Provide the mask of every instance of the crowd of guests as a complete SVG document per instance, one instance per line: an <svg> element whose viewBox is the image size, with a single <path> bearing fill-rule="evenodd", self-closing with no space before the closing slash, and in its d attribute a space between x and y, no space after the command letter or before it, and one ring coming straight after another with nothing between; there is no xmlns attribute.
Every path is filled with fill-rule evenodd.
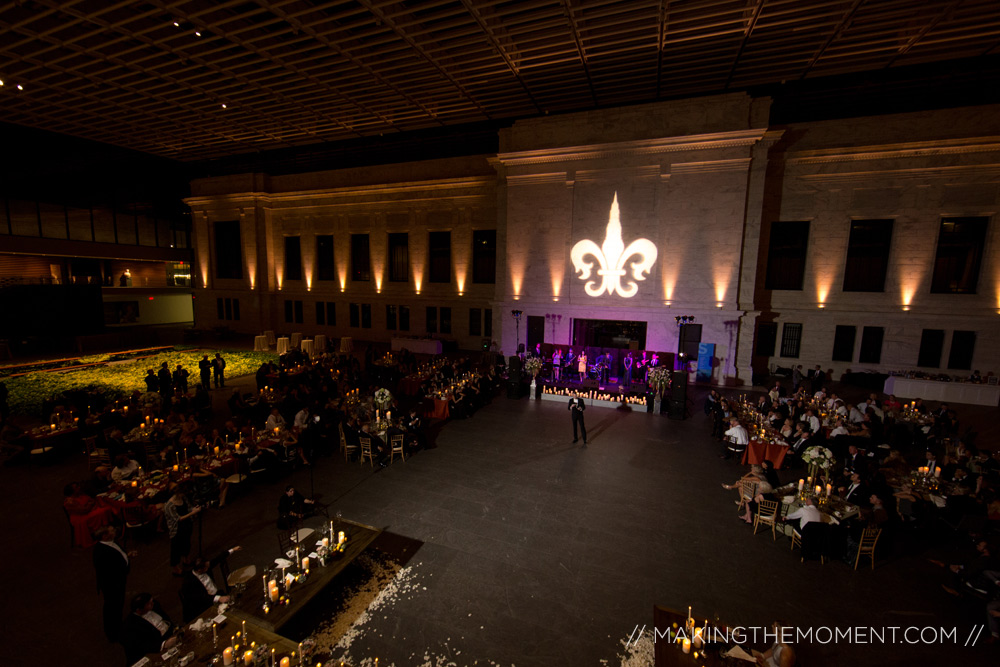
<svg viewBox="0 0 1000 667"><path fill-rule="evenodd" d="M945 567L944 589L977 605L985 604L993 642L1000 636L1000 448L992 452L976 447L976 434L970 430L960 434L958 414L946 403L928 407L920 398L903 404L894 397L870 394L858 402L849 401L802 377L790 393L778 381L761 396L724 396L712 390L704 407L712 423L712 436L723 442L722 458L741 458L754 434L764 428L773 442L789 446L782 466L794 470L794 481L808 474L801 455L818 444L832 451L837 464L829 477L836 497L859 510L854 517L835 526L824 526L822 552L854 564L864 528L880 528L878 550L890 554L904 539L925 547L965 550L969 553L955 562L933 561ZM788 492L779 491L780 481L771 461L764 461L725 489L741 489L739 520L752 524L761 500L781 501ZM805 534L810 523L822 524L821 498L807 495L799 508L780 518Z"/></svg>

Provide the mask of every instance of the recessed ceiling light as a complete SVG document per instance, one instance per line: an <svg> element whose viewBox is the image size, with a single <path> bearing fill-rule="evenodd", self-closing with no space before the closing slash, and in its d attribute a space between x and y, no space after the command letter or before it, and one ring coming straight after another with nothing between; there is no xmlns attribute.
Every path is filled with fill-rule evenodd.
<svg viewBox="0 0 1000 667"><path fill-rule="evenodd" d="M19 91L23 91L24 89L22 85L18 83L17 88Z"/></svg>
<svg viewBox="0 0 1000 667"><path fill-rule="evenodd" d="M176 21L172 24L176 27L180 27L180 26L179 22Z"/></svg>
<svg viewBox="0 0 1000 667"><path fill-rule="evenodd" d="M196 31L195 34L196 36L200 37L202 36L200 32L198 31Z"/></svg>
<svg viewBox="0 0 1000 667"><path fill-rule="evenodd" d="M0 86L3 86L4 84L3 80L0 80Z"/></svg>
<svg viewBox="0 0 1000 667"><path fill-rule="evenodd" d="M220 106L224 109L228 108L226 107L228 106L224 103Z"/></svg>

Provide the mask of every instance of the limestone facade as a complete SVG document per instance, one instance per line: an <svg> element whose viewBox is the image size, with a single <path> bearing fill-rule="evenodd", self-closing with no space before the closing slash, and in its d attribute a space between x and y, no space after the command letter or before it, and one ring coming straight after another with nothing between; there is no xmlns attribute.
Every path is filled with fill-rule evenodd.
<svg viewBox="0 0 1000 667"><path fill-rule="evenodd" d="M703 325L702 341L716 344L715 382L749 383L752 366L804 364L805 368L914 370L923 329L946 330L940 366L946 373L953 331L975 331L974 368L1000 370L996 328L1000 313L1000 268L996 211L1000 201L1000 108L981 107L779 126L768 125L769 99L734 94L518 121L500 133L498 154L276 177L254 174L195 181L188 202L193 214L197 289L195 316L199 327L225 324L249 333L268 329L383 341L399 333L386 329L386 305L409 306L411 335L425 334L427 306L451 308L451 334L440 335L466 349L479 349L486 335L470 333L469 312L492 312L492 338L511 354L516 336L525 341L525 321L516 329L511 310L546 319L545 342L570 343L574 318L647 322L646 349L677 350L677 315L690 315ZM617 203L623 245L645 238L656 246L656 259L638 281L632 275L633 255L615 276L624 288L635 282L635 295L608 292L592 297L571 258L574 245L587 239L603 246L613 202ZM989 219L975 294L932 294L930 287L941 220L951 216L977 216ZM882 292L844 292L842 287L852 219L893 219L887 278ZM768 290L765 281L771 225L775 221L808 221L809 233L802 290ZM241 280L216 279L213 223L240 220L244 272ZM472 233L483 228L497 230L496 284L473 284L470 278ZM427 282L428 233L451 231L451 283ZM411 269L406 283L387 281L387 233L408 232ZM355 282L349 276L350 234L370 234L372 280ZM314 251L316 234L333 234L337 279L319 282ZM283 282L284 240L290 234L301 237L303 280ZM879 363L857 362L865 326L885 329ZM851 361L831 361L836 325L857 327ZM802 324L798 357L780 357L784 324ZM220 296L241 299L240 322L217 322L216 301ZM760 356L758 324L777 323L777 350ZM348 313L349 303L371 305L371 329L350 327ZM336 302L336 324L318 324L314 302ZM303 301L304 322L285 323L284 301ZM598 258L591 254L591 293L601 280Z"/></svg>

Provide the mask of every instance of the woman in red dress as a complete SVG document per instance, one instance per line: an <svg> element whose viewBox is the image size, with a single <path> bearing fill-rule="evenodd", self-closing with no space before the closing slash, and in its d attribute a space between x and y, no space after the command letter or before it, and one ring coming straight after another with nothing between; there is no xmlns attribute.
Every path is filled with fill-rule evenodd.
<svg viewBox="0 0 1000 667"><path fill-rule="evenodd" d="M88 549L96 543L93 534L98 528L111 524L114 513L113 508L98 505L95 499L83 493L78 483L71 483L65 487L64 492L65 497L63 504L74 531L74 538L77 545Z"/></svg>

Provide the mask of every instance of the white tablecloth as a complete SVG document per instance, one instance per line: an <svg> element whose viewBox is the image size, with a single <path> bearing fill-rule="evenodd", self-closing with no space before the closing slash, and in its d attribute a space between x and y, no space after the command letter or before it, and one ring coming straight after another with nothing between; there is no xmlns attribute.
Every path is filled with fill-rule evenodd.
<svg viewBox="0 0 1000 667"><path fill-rule="evenodd" d="M267 351L269 348L267 337L266 335L255 336L255 342L254 351Z"/></svg>
<svg viewBox="0 0 1000 667"><path fill-rule="evenodd" d="M294 348L300 346L302 339L302 333L291 333L290 346Z"/></svg>
<svg viewBox="0 0 1000 667"><path fill-rule="evenodd" d="M314 348L316 352L321 354L326 351L327 345L327 338L324 334L319 334L314 337Z"/></svg>
<svg viewBox="0 0 1000 667"><path fill-rule="evenodd" d="M350 354L353 350L353 342L352 337L342 337L340 341L340 345L339 350L341 354Z"/></svg>
<svg viewBox="0 0 1000 667"><path fill-rule="evenodd" d="M307 354L312 357L314 349L314 341L311 339L305 339L301 341L301 349L303 353Z"/></svg>
<svg viewBox="0 0 1000 667"><path fill-rule="evenodd" d="M996 406L1000 403L1000 386L982 384L912 379L903 377L889 376L884 383L884 393L894 395L900 398L918 398L949 403Z"/></svg>
<svg viewBox="0 0 1000 667"><path fill-rule="evenodd" d="M289 337L281 337L277 339L277 351L280 356L288 352L289 348Z"/></svg>
<svg viewBox="0 0 1000 667"><path fill-rule="evenodd" d="M265 337L266 335L268 345L275 345L276 341L275 332L273 331L269 330L264 332Z"/></svg>
<svg viewBox="0 0 1000 667"><path fill-rule="evenodd" d="M417 353L436 355L441 354L442 350L442 344L440 340L428 339L391 338L391 350L396 351L405 348L412 352Z"/></svg>

